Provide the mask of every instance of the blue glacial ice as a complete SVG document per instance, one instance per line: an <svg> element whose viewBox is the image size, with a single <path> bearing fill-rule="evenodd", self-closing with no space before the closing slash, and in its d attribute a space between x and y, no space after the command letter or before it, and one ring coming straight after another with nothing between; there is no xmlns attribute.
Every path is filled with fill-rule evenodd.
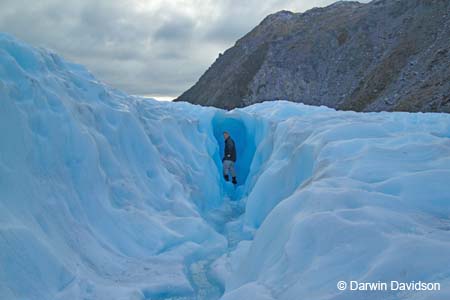
<svg viewBox="0 0 450 300"><path fill-rule="evenodd" d="M34 48L6 34L0 35L0 299L172 299L227 300L256 299L261 300L324 299L450 299L450 115L424 113L368 113L340 112L324 107L313 107L282 101L267 102L229 112L182 103L165 103L128 95L99 82L84 67L70 63L48 50ZM433 292L406 291L364 292L339 291L336 287L338 280L383 281L432 281L441 283L441 290ZM238 152L237 171L239 184L235 187L223 181L221 173L222 130L229 130L236 143Z"/></svg>

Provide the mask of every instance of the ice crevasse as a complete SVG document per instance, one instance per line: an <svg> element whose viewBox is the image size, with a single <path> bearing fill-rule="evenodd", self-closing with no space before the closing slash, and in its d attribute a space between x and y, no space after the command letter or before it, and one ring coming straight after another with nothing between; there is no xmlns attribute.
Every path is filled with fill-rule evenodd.
<svg viewBox="0 0 450 300"><path fill-rule="evenodd" d="M182 103L164 103L125 94L100 82L83 67L70 63L48 50L34 48L5 33L0 36L0 299L319 299L450 299L450 115L414 113L366 113L344 112L281 101L266 102L230 112ZM338 280L381 281L425 281L441 283L441 291L410 291L354 292L337 290ZM228 130L236 142L238 154L237 169L239 183L235 188L223 181L221 174L222 130Z"/></svg>

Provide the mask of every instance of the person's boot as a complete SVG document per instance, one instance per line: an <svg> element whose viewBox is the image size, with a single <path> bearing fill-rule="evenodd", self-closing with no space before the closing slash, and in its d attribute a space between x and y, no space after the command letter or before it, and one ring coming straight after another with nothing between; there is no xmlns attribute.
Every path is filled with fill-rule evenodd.
<svg viewBox="0 0 450 300"><path fill-rule="evenodd" d="M229 179L229 175L224 175L225 182L226 180L228 183Z"/></svg>
<svg viewBox="0 0 450 300"><path fill-rule="evenodd" d="M236 177L232 177L232 182L235 186L237 183Z"/></svg>

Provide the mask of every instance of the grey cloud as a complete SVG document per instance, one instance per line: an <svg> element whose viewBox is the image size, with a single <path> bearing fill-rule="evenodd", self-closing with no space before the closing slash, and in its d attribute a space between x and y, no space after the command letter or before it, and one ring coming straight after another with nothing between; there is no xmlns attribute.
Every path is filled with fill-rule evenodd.
<svg viewBox="0 0 450 300"><path fill-rule="evenodd" d="M186 17L179 16L175 16L170 19L165 21L155 32L154 37L157 40L173 40L182 41L191 37L194 32L195 24L194 20Z"/></svg>
<svg viewBox="0 0 450 300"><path fill-rule="evenodd" d="M156 56L160 59L165 60L177 60L186 59L187 57L187 56L175 50L168 49L167 51L162 52Z"/></svg>

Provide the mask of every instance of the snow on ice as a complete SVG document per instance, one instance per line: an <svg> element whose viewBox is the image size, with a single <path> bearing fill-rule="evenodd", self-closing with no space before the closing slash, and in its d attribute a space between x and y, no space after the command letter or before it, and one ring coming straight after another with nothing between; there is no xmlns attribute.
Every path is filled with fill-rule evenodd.
<svg viewBox="0 0 450 300"><path fill-rule="evenodd" d="M5 299L282 299L450 299L450 116L446 114L340 112L323 107L313 107L282 101L268 102L229 112L182 103L164 103L127 95L98 81L83 67L68 62L48 50L33 48L7 34L0 35L0 298ZM441 283L441 291L340 291L335 287L339 280L373 282L395 280L401 282L420 281ZM224 182L221 175L222 132L225 128L231 133L238 150L237 170L239 183L236 187Z"/></svg>

